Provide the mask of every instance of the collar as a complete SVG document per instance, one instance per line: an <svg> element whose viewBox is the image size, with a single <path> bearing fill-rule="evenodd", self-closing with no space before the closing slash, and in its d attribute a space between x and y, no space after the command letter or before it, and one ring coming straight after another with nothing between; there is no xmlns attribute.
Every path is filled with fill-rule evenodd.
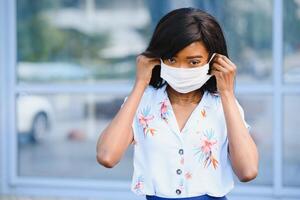
<svg viewBox="0 0 300 200"><path fill-rule="evenodd" d="M199 104L201 103L202 104L201 106L206 108L210 108L215 106L213 105L217 105L216 102L217 98L219 98L219 96L211 93L207 91L205 91ZM168 84L166 84L160 88L159 91L159 102L161 102L167 99L168 99L168 95L166 89L166 88Z"/></svg>

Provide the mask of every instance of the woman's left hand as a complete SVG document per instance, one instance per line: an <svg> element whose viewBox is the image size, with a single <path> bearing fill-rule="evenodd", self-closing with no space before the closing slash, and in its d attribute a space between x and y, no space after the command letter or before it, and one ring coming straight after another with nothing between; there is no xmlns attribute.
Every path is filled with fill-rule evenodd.
<svg viewBox="0 0 300 200"><path fill-rule="evenodd" d="M226 123L227 130L228 144L228 150L231 164L234 171L237 176L241 182L247 182L253 179L257 176L258 172L259 154L256 145L251 136L244 122L243 116L238 107L238 102L234 94L234 83L236 71L236 66L225 56L220 54L216 54L212 61L211 74L215 75L217 82L217 89L220 94L221 101Z"/></svg>
<svg viewBox="0 0 300 200"><path fill-rule="evenodd" d="M211 75L215 75L217 82L217 88L218 92L222 95L222 93L226 93L228 92L233 94L234 92L234 83L236 72L236 67L234 63L229 59L225 56L220 54L216 54L212 61Z"/></svg>

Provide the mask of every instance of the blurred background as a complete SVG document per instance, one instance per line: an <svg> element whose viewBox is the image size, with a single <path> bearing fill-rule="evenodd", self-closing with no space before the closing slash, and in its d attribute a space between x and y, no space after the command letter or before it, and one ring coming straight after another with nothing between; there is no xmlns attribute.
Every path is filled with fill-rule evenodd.
<svg viewBox="0 0 300 200"><path fill-rule="evenodd" d="M252 126L251 133L259 149L260 157L259 176L249 183L240 183L235 176L236 187L230 195L229 199L300 199L300 133L297 127L300 123L300 32L300 0L294 0L113 0L0 0L0 142L0 199L92 199L143 199L132 194L129 189L133 168L132 164L133 146L130 147L118 165L111 169L104 168L96 162L96 143L100 133L120 108L124 98L130 92L135 76L135 57L146 48L156 24L160 18L172 9L189 6L203 9L215 16L223 28L229 49L229 55L238 68L236 83L236 95L244 109L246 121Z"/></svg>

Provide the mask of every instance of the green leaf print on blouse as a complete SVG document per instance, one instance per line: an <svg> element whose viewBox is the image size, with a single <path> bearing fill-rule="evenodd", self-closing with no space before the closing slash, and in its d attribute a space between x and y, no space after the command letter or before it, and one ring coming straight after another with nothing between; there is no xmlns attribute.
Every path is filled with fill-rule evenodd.
<svg viewBox="0 0 300 200"><path fill-rule="evenodd" d="M198 159L199 163L200 161L204 162L204 167L206 167L206 168L212 165L215 170L218 166L218 161L215 156L214 153L216 151L217 147L217 142L218 142L215 136L215 133L213 129L208 129L210 130L205 130L200 139L200 144L195 148L194 149L195 153L194 154Z"/></svg>
<svg viewBox="0 0 300 200"><path fill-rule="evenodd" d="M144 107L138 117L139 124L143 127L144 136L146 137L149 132L152 136L153 136L156 131L154 128L149 127L149 122L153 120L154 119L154 115L150 114L151 110L151 107L150 106L146 106L145 109Z"/></svg>

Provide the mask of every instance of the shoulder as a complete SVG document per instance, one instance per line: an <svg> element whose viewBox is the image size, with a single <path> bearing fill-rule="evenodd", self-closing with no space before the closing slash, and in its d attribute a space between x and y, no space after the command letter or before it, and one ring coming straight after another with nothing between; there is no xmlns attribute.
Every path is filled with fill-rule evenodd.
<svg viewBox="0 0 300 200"><path fill-rule="evenodd" d="M223 106L221 98L221 95L218 93L209 93L208 91L209 95L208 94L209 98L209 99L214 105L218 110L223 112ZM244 112L243 108L240 103L237 97L236 96L235 94L234 97L236 103L239 110L243 117L244 114Z"/></svg>
<svg viewBox="0 0 300 200"><path fill-rule="evenodd" d="M150 85L148 85L144 91L141 98L139 103L138 108L142 107L140 106L149 105L154 100L158 93L158 91L162 88L159 88L157 89ZM122 107L127 99L128 99L128 94L123 100L123 102L121 106Z"/></svg>
<svg viewBox="0 0 300 200"><path fill-rule="evenodd" d="M218 111L216 112L222 113L224 112L223 107L223 105L220 93L215 93L207 92L207 97L208 105L216 110ZM234 98L236 103L238 107L240 112L242 112L243 115L243 111L242 107L239 102L236 96L234 94Z"/></svg>
<svg viewBox="0 0 300 200"><path fill-rule="evenodd" d="M219 109L221 104L221 97L219 93L215 93L207 91L206 92L207 104L208 106L213 108L215 109Z"/></svg>
<svg viewBox="0 0 300 200"><path fill-rule="evenodd" d="M144 91L141 99L141 102L146 100L147 99L151 98L151 96L155 93L156 89L157 88L152 87L154 86L148 85ZM125 96L123 100L123 105L124 103L128 98L128 95L126 96Z"/></svg>
<svg viewBox="0 0 300 200"><path fill-rule="evenodd" d="M150 85L148 85L144 92L143 97L144 100L148 100L155 101L156 97L160 96L162 95L165 88L164 86L160 88L156 88Z"/></svg>
<svg viewBox="0 0 300 200"><path fill-rule="evenodd" d="M155 95L158 90L159 89L157 89L150 85L148 85L145 90L142 97L141 101L145 101L150 99Z"/></svg>
<svg viewBox="0 0 300 200"><path fill-rule="evenodd" d="M145 90L144 93L144 95L149 95L154 93L159 89L154 88L152 85L148 85Z"/></svg>

